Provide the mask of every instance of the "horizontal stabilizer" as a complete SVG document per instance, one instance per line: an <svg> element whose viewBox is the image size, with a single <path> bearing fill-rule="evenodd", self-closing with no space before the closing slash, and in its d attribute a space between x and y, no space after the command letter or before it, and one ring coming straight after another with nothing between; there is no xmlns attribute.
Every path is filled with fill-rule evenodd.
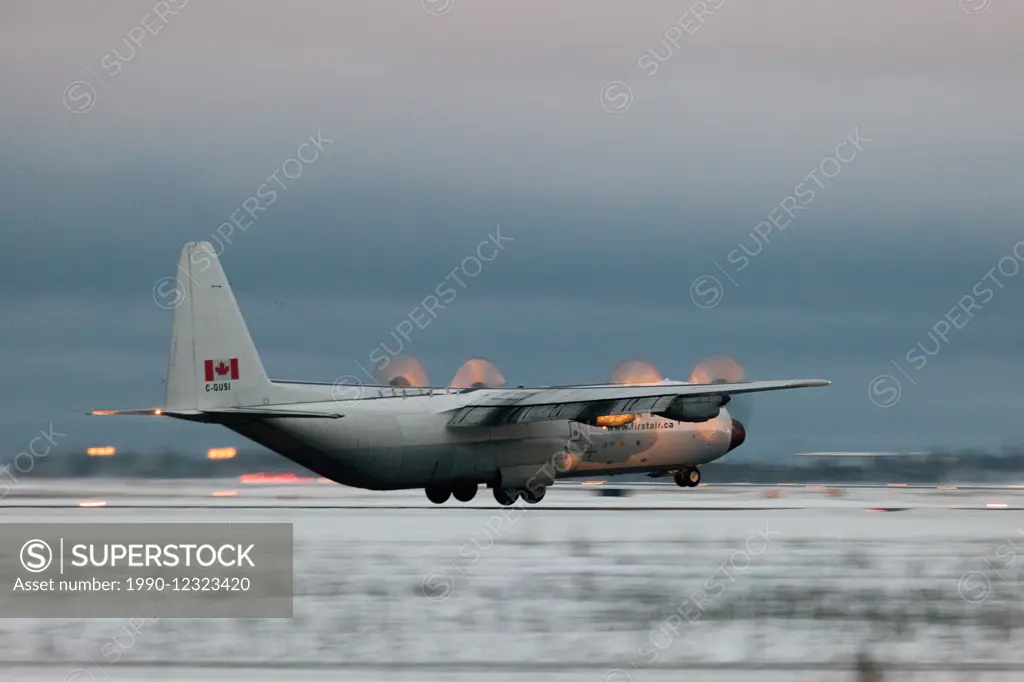
<svg viewBox="0 0 1024 682"><path fill-rule="evenodd" d="M345 415L334 413L279 409L270 407L242 407L236 408L226 407L217 409L164 410L159 408L127 410L95 410L87 414L98 416L120 416L124 415L141 416L165 416L175 418L198 420L205 416L214 417L218 415L233 416L303 418L339 419Z"/></svg>
<svg viewBox="0 0 1024 682"><path fill-rule="evenodd" d="M167 414L164 410L157 408L149 409L115 410L94 410L86 414L94 416L121 416L125 415L138 416L161 416ZM187 410L186 412L193 414L199 414L198 410Z"/></svg>

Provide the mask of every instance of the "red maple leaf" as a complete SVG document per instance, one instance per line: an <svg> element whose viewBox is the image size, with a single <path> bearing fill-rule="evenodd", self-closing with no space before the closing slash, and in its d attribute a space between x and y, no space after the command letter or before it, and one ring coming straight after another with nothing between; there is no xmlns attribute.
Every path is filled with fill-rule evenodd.
<svg viewBox="0 0 1024 682"><path fill-rule="evenodd" d="M222 376L226 375L230 370L230 366L223 361L221 361L215 368L217 375Z"/></svg>

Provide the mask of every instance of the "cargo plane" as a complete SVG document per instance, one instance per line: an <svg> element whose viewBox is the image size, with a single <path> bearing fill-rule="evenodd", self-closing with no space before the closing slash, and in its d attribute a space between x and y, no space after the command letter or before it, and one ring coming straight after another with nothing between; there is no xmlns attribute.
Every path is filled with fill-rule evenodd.
<svg viewBox="0 0 1024 682"><path fill-rule="evenodd" d="M662 379L653 367L640 362L622 366L607 384L508 388L496 367L479 358L467 362L448 386L430 387L421 366L404 356L388 358L386 373L375 383L363 385L272 380L268 377L213 247L207 242L186 243L180 255L164 404L160 408L93 411L103 415L148 415L221 425L316 473L344 485L373 490L424 489L429 500L440 505L451 497L467 503L483 485L489 488L500 505L539 502L556 479L637 474L672 476L681 487L694 487L701 481L700 467L743 445L748 433L741 409L749 394L829 385L823 380L744 381L742 367L724 355L700 363L687 382Z"/></svg>

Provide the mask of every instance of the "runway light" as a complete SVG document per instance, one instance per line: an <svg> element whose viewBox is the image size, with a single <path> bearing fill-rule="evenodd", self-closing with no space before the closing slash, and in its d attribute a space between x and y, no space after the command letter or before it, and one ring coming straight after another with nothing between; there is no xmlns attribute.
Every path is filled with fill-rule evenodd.
<svg viewBox="0 0 1024 682"><path fill-rule="evenodd" d="M213 448L208 450L207 457L211 460L233 459L236 455L236 449L228 447L229 448Z"/></svg>
<svg viewBox="0 0 1024 682"><path fill-rule="evenodd" d="M908 484L904 483L891 483L886 485L888 486L886 487L908 487Z"/></svg>
<svg viewBox="0 0 1024 682"><path fill-rule="evenodd" d="M945 486L938 486L937 489L940 490L957 490L957 486L947 485L943 485Z"/></svg>
<svg viewBox="0 0 1024 682"><path fill-rule="evenodd" d="M106 446L102 447L91 447L87 448L87 455L91 457L106 456L111 456L116 453L116 449L111 446Z"/></svg>
<svg viewBox="0 0 1024 682"><path fill-rule="evenodd" d="M1009 506L1005 503L987 503L986 506L987 508L1000 509L1006 508Z"/></svg>
<svg viewBox="0 0 1024 682"><path fill-rule="evenodd" d="M215 491L211 493L211 496L216 497L233 497L237 496L237 491L231 490L226 490L224 491Z"/></svg>
<svg viewBox="0 0 1024 682"><path fill-rule="evenodd" d="M79 503L78 507L89 508L106 507L106 501L97 501L84 501Z"/></svg>
<svg viewBox="0 0 1024 682"><path fill-rule="evenodd" d="M584 481L583 480L582 485L602 485L606 482L602 480L587 480L589 481Z"/></svg>
<svg viewBox="0 0 1024 682"><path fill-rule="evenodd" d="M294 474L270 474L262 473L245 474L240 477L240 482L248 484L270 484L293 483L306 483L313 482L315 479L311 477L300 477Z"/></svg>

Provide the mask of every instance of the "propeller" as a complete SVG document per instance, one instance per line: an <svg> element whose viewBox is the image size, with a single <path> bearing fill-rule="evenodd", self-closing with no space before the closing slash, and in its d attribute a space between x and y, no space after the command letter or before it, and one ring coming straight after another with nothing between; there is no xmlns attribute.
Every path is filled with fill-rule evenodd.
<svg viewBox="0 0 1024 682"><path fill-rule="evenodd" d="M612 373L611 382L615 384L631 385L636 384L657 383L661 382L663 378L658 370L649 362L638 360L633 360L620 363L615 367Z"/></svg>
<svg viewBox="0 0 1024 682"><path fill-rule="evenodd" d="M718 354L703 360L696 365L689 378L689 383L698 384L729 383L737 383L743 381L745 376L745 370L735 359L728 355Z"/></svg>
<svg viewBox="0 0 1024 682"><path fill-rule="evenodd" d="M724 354L720 354L709 357L696 364L689 378L689 383L696 384L739 383L746 381L746 372L742 365L731 356ZM730 415L741 424L744 430L749 427L753 411L753 401L749 395L736 395L731 397L727 408ZM703 430L698 427L698 432L703 436L713 431L718 418L705 423L710 431Z"/></svg>
<svg viewBox="0 0 1024 682"><path fill-rule="evenodd" d="M461 365L450 384L450 388L501 388L505 386L506 382L505 378L499 369L491 362L482 358L471 358Z"/></svg>
<svg viewBox="0 0 1024 682"><path fill-rule="evenodd" d="M426 387L430 385L427 373L422 364L416 357L404 355L392 356L387 364L376 372L377 379L380 384L402 387Z"/></svg>

